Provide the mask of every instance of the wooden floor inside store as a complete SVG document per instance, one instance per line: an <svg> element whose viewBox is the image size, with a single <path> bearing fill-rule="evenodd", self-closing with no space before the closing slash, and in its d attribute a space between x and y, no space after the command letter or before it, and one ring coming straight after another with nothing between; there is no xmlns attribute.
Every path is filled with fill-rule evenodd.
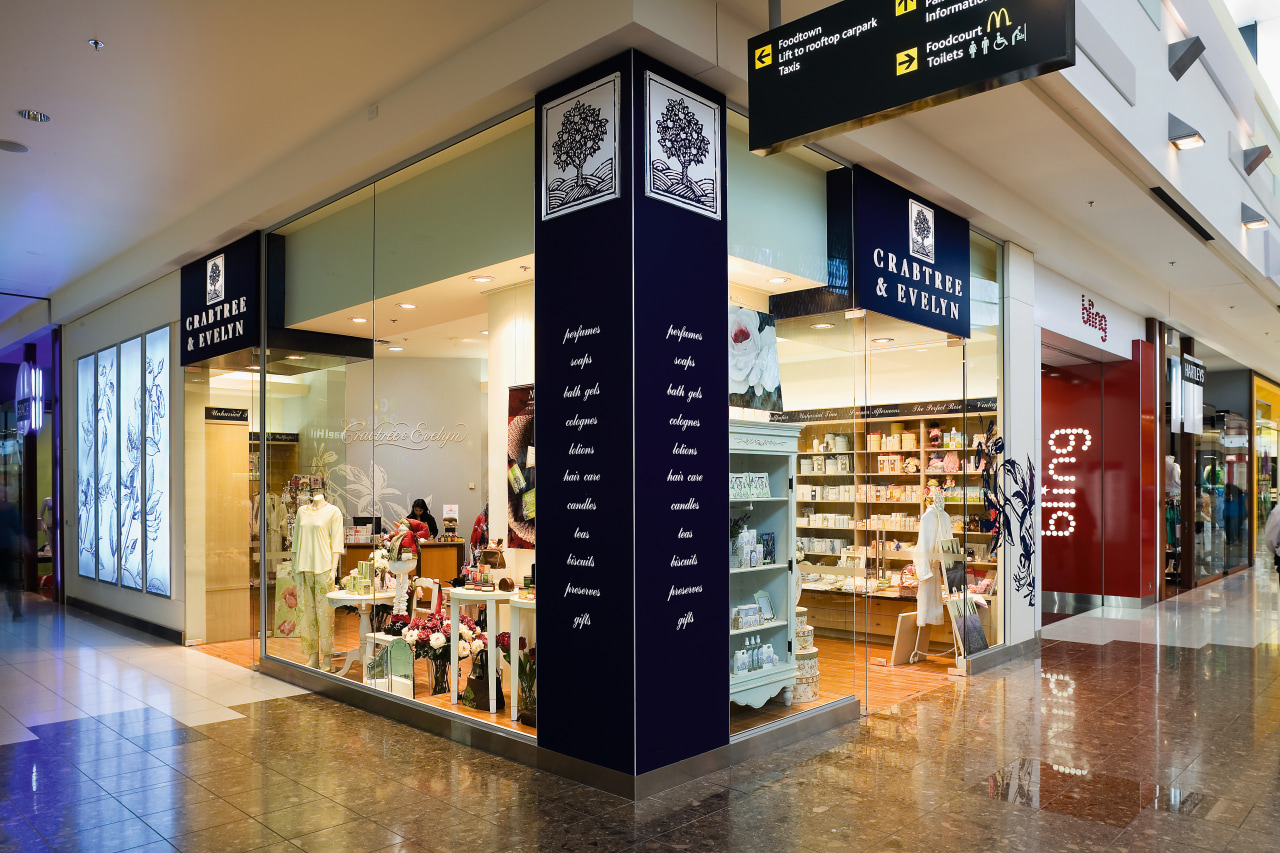
<svg viewBox="0 0 1280 853"><path fill-rule="evenodd" d="M888 659L892 647L859 640L817 637L814 644L819 650L819 699L805 703L795 702L789 707L776 697L758 709L731 704L730 733L735 734L853 696L862 700L862 713L882 710L947 683L950 679L947 669L956 665L951 655L935 655L915 664L895 667L885 666L882 662Z"/></svg>
<svg viewBox="0 0 1280 853"><path fill-rule="evenodd" d="M853 696L861 699L863 713L882 710L949 682L948 668L956 665L953 656L936 655L915 664L893 667L883 665L891 650L890 646L832 637L818 637L814 643L819 649L820 695L816 701L785 706L777 697L758 709L730 704L730 733L735 734ZM430 661L418 660L415 664L415 698L429 705L536 737L536 729L510 720L510 705L496 714L449 703L447 694L431 696L432 676ZM257 640L240 640L196 646L196 650L248 668L257 662ZM353 613L338 611L335 615L335 652L358 647L358 617ZM268 640L269 653L284 660L305 663L298 639L272 638ZM503 673L503 695L508 704L511 700L510 670ZM358 665L347 673L347 678L359 682ZM468 674L470 665L462 662L463 678Z"/></svg>

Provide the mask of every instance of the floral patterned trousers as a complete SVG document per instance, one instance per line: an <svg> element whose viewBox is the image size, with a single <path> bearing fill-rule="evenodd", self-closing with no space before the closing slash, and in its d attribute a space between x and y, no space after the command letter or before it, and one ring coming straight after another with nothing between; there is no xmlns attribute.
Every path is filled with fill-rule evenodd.
<svg viewBox="0 0 1280 853"><path fill-rule="evenodd" d="M334 635L334 612L326 597L332 586L329 573L319 574L308 572L299 572L295 576L298 580L300 614L299 631L304 653L308 658L318 653L322 667L328 664L329 658L333 653Z"/></svg>

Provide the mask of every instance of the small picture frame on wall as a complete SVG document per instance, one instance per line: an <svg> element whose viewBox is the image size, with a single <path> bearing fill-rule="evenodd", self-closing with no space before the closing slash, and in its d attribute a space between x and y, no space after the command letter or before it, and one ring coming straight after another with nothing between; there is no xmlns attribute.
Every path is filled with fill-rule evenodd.
<svg viewBox="0 0 1280 853"><path fill-rule="evenodd" d="M771 599L767 591L762 590L755 592L754 599L760 610L760 614L762 622L770 622L775 621L775 614L773 608Z"/></svg>

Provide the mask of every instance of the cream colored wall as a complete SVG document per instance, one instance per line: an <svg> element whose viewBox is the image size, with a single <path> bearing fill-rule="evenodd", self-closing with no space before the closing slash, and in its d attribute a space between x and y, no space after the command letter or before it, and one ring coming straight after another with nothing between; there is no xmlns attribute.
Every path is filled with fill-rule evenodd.
<svg viewBox="0 0 1280 853"><path fill-rule="evenodd" d="M63 553L67 596L82 600L186 633L186 574L184 570L185 530L182 520L185 512L183 449L176 443L184 430L186 406L178 401L183 400L183 370L178 364L177 344L181 336L175 331L171 334L170 369L170 427L171 479L167 490L171 516L171 597L167 599L81 577L77 573L78 519L74 501L79 489L76 468L78 431L76 404L78 397L76 362L79 358L177 320L180 315L180 275L177 270L64 327L62 400L70 401L63 408L63 459L69 460L63 471L63 494L71 496L63 516Z"/></svg>
<svg viewBox="0 0 1280 853"><path fill-rule="evenodd" d="M491 537L506 537L507 526L506 491L506 450L508 387L534 383L534 283L530 282L490 294L488 302L489 332L488 385L488 420L490 437L488 451L488 492ZM535 558L534 550L508 549L505 555L509 576L518 583L527 574ZM469 538L473 518L459 524Z"/></svg>

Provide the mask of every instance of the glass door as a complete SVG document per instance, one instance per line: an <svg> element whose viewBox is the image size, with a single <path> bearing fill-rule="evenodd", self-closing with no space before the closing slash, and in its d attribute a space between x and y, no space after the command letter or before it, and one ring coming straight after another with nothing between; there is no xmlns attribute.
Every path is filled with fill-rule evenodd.
<svg viewBox="0 0 1280 853"><path fill-rule="evenodd" d="M971 654L995 642L990 606L979 606L968 591L995 574L989 553L990 533L970 526L970 515L976 520L982 501L980 468L973 439L986 435L983 419L996 413L971 412L968 402L965 341L925 327L869 313L857 324L858 359L863 371L860 427L866 452L859 454L859 536L865 543L865 593L858 598L860 631L867 661L866 709L873 714L945 683L965 651L964 630L974 629L967 643Z"/></svg>

